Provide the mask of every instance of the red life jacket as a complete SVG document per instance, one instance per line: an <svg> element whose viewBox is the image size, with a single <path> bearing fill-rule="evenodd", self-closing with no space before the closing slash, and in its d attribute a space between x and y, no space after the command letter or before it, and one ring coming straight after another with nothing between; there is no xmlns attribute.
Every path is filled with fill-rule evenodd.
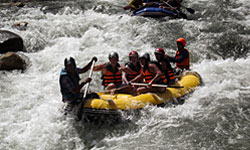
<svg viewBox="0 0 250 150"><path fill-rule="evenodd" d="M105 86L104 87L108 86L108 84L113 83L117 86L121 85L122 83L122 72L118 70L120 69L118 69L120 66L120 64L117 64L115 68L115 69L114 71L110 63L107 63L106 67L107 69L107 73L102 75L103 82L101 83Z"/></svg>
<svg viewBox="0 0 250 150"><path fill-rule="evenodd" d="M140 64L138 62L137 66L135 66L131 63L130 62L125 65L127 66L133 71L132 74L127 74L127 76L126 77L128 81L132 80L133 79L137 76L142 72Z"/></svg>
<svg viewBox="0 0 250 150"><path fill-rule="evenodd" d="M176 57L176 59L180 58L180 53L183 51L187 51L188 53L188 58L184 59L184 61L180 63L176 63L176 68L184 69L189 70L190 68L190 57L189 53L187 49L184 49L180 51L178 50L176 53L175 59Z"/></svg>

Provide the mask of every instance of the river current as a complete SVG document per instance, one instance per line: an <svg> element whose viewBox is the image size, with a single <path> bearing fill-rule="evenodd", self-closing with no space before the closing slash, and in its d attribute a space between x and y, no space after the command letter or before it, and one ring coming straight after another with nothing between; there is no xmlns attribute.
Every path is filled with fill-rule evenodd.
<svg viewBox="0 0 250 150"><path fill-rule="evenodd" d="M184 0L183 5L194 9L196 14L190 14L183 9L188 16L188 20L164 18L157 19L131 16L130 12L123 11L123 7L129 2L125 0L92 0L30 1L26 0L23 8L10 7L8 3L0 1L0 29L15 32L23 38L26 52L18 52L27 59L28 68L23 72L17 70L9 72L0 70L0 150L12 149L23 150L71 150L90 149L97 150L112 149L131 150L129 149L144 150L154 149L165 150L245 150L250 149L250 52L250 0ZM194 93L188 96L184 104L174 107L156 107L150 106L142 110L141 116L128 123L112 125L105 124L101 125L86 124L77 122L71 117L65 117L61 112L63 104L61 98L58 81L64 58L72 56L76 59L77 65L81 67L88 63L94 55L98 58L98 64L108 61L108 53L112 51L118 52L120 57L120 63L124 64L128 59L128 53L134 49L140 53L149 52L154 60L154 48L163 47L168 55L173 56L176 50L175 40L180 37L184 37L187 41L187 46L191 55L191 69L198 72L203 80L204 86L197 88ZM102 91L100 73L93 72L93 80L90 87L91 91ZM23 21L28 22L27 27L16 27L12 24ZM80 77L86 78L88 73Z"/></svg>

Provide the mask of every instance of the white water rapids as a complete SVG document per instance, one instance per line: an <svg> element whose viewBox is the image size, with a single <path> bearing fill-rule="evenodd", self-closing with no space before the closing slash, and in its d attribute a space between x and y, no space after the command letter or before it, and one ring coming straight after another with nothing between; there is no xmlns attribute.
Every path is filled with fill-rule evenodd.
<svg viewBox="0 0 250 150"><path fill-rule="evenodd" d="M249 52L250 44L250 2L246 0L227 0L217 1L199 0L194 2L189 0L185 1L185 5L196 10L194 16L187 13L191 20L169 20L168 18L156 19L130 16L128 12L122 11L122 6L126 5L127 1L104 0L94 1L77 1L41 1L36 5L30 2L23 8L6 8L7 3L0 4L0 29L15 32L23 38L27 52L18 52L26 57L29 65L25 71L0 71L0 150L12 149L21 150L42 150L103 149L169 149L174 150L207 149L211 150L222 149L249 149L250 131L249 123L250 119L250 57ZM110 126L104 125L99 126L77 123L71 118L65 117L61 112L62 104L58 81L64 58L70 56L75 58L78 66L82 67L90 61L94 55L98 58L98 64L107 61L108 52L117 51L120 57L120 63L124 64L128 59L128 53L133 49L140 53L148 51L151 55L151 59L154 59L153 52L155 48L162 47L169 55L173 56L176 48L175 40L179 37L184 37L187 41L187 47L191 54L191 68L199 73L203 79L205 85L196 89L194 93L187 98L185 104L172 108L165 108L149 107L142 111L142 116L131 123ZM100 73L94 72L90 88L93 91L102 91ZM26 30L21 30L11 25L21 21L25 21L29 23ZM44 13L44 10L54 6L56 11ZM88 73L80 77L85 79Z"/></svg>

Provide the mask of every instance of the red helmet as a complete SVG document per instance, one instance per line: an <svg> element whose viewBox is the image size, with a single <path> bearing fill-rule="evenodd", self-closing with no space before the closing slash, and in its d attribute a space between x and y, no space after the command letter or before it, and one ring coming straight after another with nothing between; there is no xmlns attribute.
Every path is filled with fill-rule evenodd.
<svg viewBox="0 0 250 150"><path fill-rule="evenodd" d="M132 51L129 53L129 57L135 56L138 57L138 53L136 51Z"/></svg>
<svg viewBox="0 0 250 150"><path fill-rule="evenodd" d="M157 53L161 55L165 55L165 52L163 48L159 48L155 49L155 52L153 53Z"/></svg>
<svg viewBox="0 0 250 150"><path fill-rule="evenodd" d="M175 41L178 42L179 42L183 44L183 48L186 44L186 42L184 38L180 38Z"/></svg>

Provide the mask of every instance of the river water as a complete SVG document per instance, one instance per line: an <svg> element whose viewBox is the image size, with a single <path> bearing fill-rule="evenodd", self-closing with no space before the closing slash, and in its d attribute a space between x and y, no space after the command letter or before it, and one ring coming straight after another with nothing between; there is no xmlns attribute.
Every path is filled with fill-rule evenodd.
<svg viewBox="0 0 250 150"><path fill-rule="evenodd" d="M0 29L15 32L23 38L27 52L18 52L26 57L29 65L26 71L14 71L10 72L0 71L0 149L46 150L115 149L127 150L134 149L142 150L146 149L193 150L245 150L250 149L250 68L250 0L199 0L195 1L185 0L183 5L193 8L196 12L192 15L185 11L188 16L188 20L173 20L168 18L156 19L131 16L129 12L125 12L122 8L129 2L125 0L100 0L42 1L26 1L23 8L10 7L8 3L0 3ZM186 98L186 102L176 107L166 108L148 107L143 110L141 116L128 123L110 125L106 124L101 125L87 124L75 122L73 118L64 116L61 111L63 105L59 90L58 77L65 57L73 56L76 60L78 66L82 67L94 56L98 56L98 63L106 62L108 53L112 51L118 52L120 56L120 63L125 63L128 59L128 53L133 49L140 53L148 51L153 59L154 48L163 47L168 55L174 56L176 47L175 40L179 37L184 37L187 41L187 47L191 54L191 68L202 76L205 85L196 89L194 93ZM91 91L102 91L100 73L94 72L93 81L90 87ZM14 27L13 23L24 21L30 23L25 27ZM86 79L88 73L80 77Z"/></svg>

